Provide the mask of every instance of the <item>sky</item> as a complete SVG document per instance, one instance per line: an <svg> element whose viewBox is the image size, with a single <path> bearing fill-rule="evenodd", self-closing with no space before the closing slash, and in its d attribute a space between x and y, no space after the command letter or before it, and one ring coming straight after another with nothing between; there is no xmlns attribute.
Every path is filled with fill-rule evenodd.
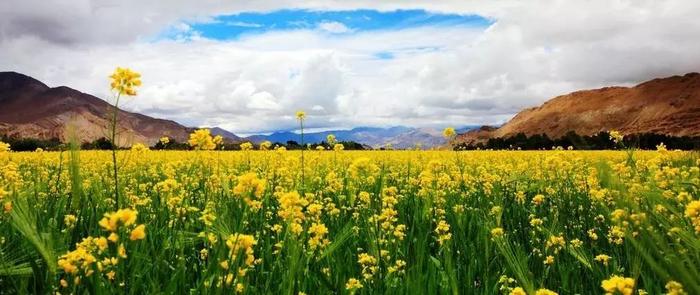
<svg viewBox="0 0 700 295"><path fill-rule="evenodd" d="M125 109L194 126L219 126L236 133L248 134L296 128L295 111L306 110L309 128L322 129L347 128L358 126L393 126L434 127L502 124L524 108L536 106L553 97L574 91L613 85L629 86L646 80L700 70L700 1L607 0L603 1L465 1L360 0L268 1L175 0L161 1L121 0L0 0L0 71L15 71L32 76L51 86L68 86L110 101L109 76L116 66L128 67L143 74L143 84L137 96L126 100Z"/></svg>

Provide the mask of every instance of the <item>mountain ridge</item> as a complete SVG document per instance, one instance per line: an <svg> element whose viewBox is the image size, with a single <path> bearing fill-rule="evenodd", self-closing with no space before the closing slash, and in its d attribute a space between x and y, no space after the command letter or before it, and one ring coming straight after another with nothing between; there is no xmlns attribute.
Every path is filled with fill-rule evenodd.
<svg viewBox="0 0 700 295"><path fill-rule="evenodd" d="M524 109L499 128L482 128L458 135L458 142L469 144L483 143L490 138L503 138L522 133L526 135L545 134L551 138L560 138L568 132L573 131L580 135L590 135L611 130L617 130L625 134L654 133L675 136L700 136L700 74L693 72L686 74L648 80L631 87L613 86L587 90L581 90L557 96L538 106Z"/></svg>
<svg viewBox="0 0 700 295"><path fill-rule="evenodd" d="M105 101L89 94L84 93L66 86L50 87L38 80L26 75L15 72L0 72L0 127L0 134L25 138L50 139L55 137L66 143L73 132L81 142L91 141L107 135L107 129L109 122L108 116L113 113L113 107ZM120 135L119 145L126 146L136 143L154 144L161 136L167 136L179 141L185 141L193 128L186 127L172 120L154 118L142 114L119 110L118 128Z"/></svg>
<svg viewBox="0 0 700 295"><path fill-rule="evenodd" d="M319 132L314 132L304 133L304 141L316 143L326 140L326 136L330 134L334 135L338 141L352 141L370 146L374 148L381 148L390 145L394 148L403 149L407 149L414 148L418 146L425 148L440 146L446 143L440 130L433 128L418 128L402 126L383 127L357 127L346 130L331 130ZM266 135L251 135L243 139L256 143L264 141L279 142L284 143L288 141L300 142L300 134L292 131L279 131ZM467 130L473 127L470 126L461 128Z"/></svg>

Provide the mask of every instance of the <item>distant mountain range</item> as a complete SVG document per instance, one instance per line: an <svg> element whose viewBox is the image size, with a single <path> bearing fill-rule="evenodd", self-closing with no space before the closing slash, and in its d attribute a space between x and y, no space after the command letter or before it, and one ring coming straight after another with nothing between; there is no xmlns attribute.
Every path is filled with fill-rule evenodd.
<svg viewBox="0 0 700 295"><path fill-rule="evenodd" d="M523 110L501 127L467 126L458 130L458 142L473 144L486 141L491 138L512 136L522 132L526 135L545 134L552 138L559 138L571 130L581 135L591 135L602 131L619 130L624 134L643 133L653 133L677 136L700 136L700 73L691 73L684 75L651 80L632 87L607 87L599 89L579 91L556 97L537 107ZM64 86L52 88L33 78L16 72L0 72L0 135L23 138L51 139L56 138L66 142L72 133L83 143L107 136L106 132L113 109L111 105L99 98ZM445 145L441 130L430 128L415 128L398 126L388 128L360 127L347 130L336 130L306 133L304 141L308 143L325 141L328 134L334 134L339 141L352 141L376 148L390 146L399 149L414 148L419 145L425 148ZM126 146L136 143L154 144L164 135L183 143L195 128L187 127L170 120L159 119L136 113L119 110L120 146ZM214 127L210 130L215 135L220 135L230 142L250 141L257 143L264 141L279 142L300 141L300 134L286 130L266 135L255 135L243 138L222 128Z"/></svg>
<svg viewBox="0 0 700 295"><path fill-rule="evenodd" d="M427 148L444 145L445 141L442 135L442 130L430 128L414 128L401 126L387 128L365 127L359 127L348 130L333 130L320 132L304 133L304 141L316 143L326 141L326 137L330 134L334 135L338 141L352 141L367 145L374 148L378 148L385 147L390 144L393 148L402 149L413 148L417 146ZM286 131L282 132L275 132L269 135L255 135L247 137L243 139L256 143L267 141L285 143L288 141L293 141L300 142L300 134L295 132ZM459 130L465 132L477 126L465 127Z"/></svg>
<svg viewBox="0 0 700 295"><path fill-rule="evenodd" d="M568 132L573 131L580 135L592 135L602 131L617 130L625 134L651 133L675 136L700 136L700 73L689 73L682 76L674 76L655 79L630 87L607 87L599 89L578 91L551 99L540 106L523 110L499 128L486 126L459 135L458 140L467 144L474 144L486 141L490 138L504 138L522 133L526 135L545 134L550 138L560 138Z"/></svg>

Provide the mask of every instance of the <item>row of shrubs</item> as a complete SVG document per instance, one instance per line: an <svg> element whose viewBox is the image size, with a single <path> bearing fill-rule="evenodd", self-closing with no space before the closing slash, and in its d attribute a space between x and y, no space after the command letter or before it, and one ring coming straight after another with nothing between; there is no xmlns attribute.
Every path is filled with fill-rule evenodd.
<svg viewBox="0 0 700 295"><path fill-rule="evenodd" d="M40 148L47 151L56 151L68 149L68 144L62 142L57 138L47 140L32 138L21 138L2 136L0 141L8 143L13 151L34 151ZM81 144L81 149L86 150L111 150L113 146L109 139L103 137L90 142L85 142ZM187 142L179 142L170 138L168 143L159 142L150 148L156 150L190 150L191 148ZM284 147L288 150L299 150L304 147L296 141L288 141L284 143L277 142L272 144L272 147L278 146ZM343 144L345 150L364 150L368 148L356 142L348 141L342 141L337 143ZM240 143L223 143L223 150L240 150ZM307 148L315 149L319 146L323 146L326 149L332 149L333 147L324 141L320 143L314 143L307 145ZM254 144L255 149L259 149L259 145Z"/></svg>
<svg viewBox="0 0 700 295"><path fill-rule="evenodd" d="M615 143L611 141L607 132L602 132L589 136L581 136L572 131L557 139L551 139L545 134L540 134L529 136L521 133L510 137L502 138L491 138L486 143L470 144L458 144L453 147L457 150L467 150L486 149L501 150L510 149L533 150L551 149L558 147L567 148L571 147L577 150L603 150L616 148ZM684 136L680 137L650 133L644 133L625 136L622 143L624 146L647 150L656 149L657 145L663 143L667 149L700 150L700 137L694 137ZM63 150L67 148L67 144L63 143L57 138L47 140L31 138L19 138L3 136L1 141L9 143L13 151L33 151L39 148L50 151ZM188 150L192 148L185 142L179 142L171 138L167 144L159 142L150 148L157 150ZM112 149L112 143L107 138L100 138L91 142L85 142L80 147L85 150L108 150ZM345 150L365 150L370 148L357 142L348 141L338 142L344 145ZM284 143L273 143L273 147L277 146L284 147L289 150L302 150L302 145L295 141L288 141ZM223 143L223 150L240 150L240 143ZM307 148L316 149L319 145L327 149L333 149L329 144L324 142L309 144ZM257 150L259 145L254 145Z"/></svg>
<svg viewBox="0 0 700 295"><path fill-rule="evenodd" d="M539 134L528 136L522 133L513 136L502 138L491 138L486 143L470 144L457 144L454 148L460 150L491 149L497 150L510 149L532 150L551 149L559 147L566 148L572 147L577 150L602 150L613 149L618 147L610 138L609 132L602 132L589 136L582 136L571 130L563 136L555 139L550 138L545 134ZM631 147L639 149L650 150L656 149L659 144L663 143L667 149L696 150L700 149L700 137L695 137L683 136L681 137L650 133L626 135L621 144L626 147Z"/></svg>

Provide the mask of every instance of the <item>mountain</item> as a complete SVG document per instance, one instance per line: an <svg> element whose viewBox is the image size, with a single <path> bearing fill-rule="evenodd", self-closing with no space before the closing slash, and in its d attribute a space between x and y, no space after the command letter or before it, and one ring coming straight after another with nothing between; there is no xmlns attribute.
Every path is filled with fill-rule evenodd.
<svg viewBox="0 0 700 295"><path fill-rule="evenodd" d="M335 135L338 141L352 141L367 145L376 148L383 147L390 143L394 148L403 149L412 148L419 144L424 148L428 148L443 145L445 142L440 130L429 128L415 128L400 126L387 128L367 127L359 127L348 130L335 130L320 132L304 133L304 141L317 143L326 140L326 137L329 133ZM269 135L256 135L250 136L244 139L257 143L267 140L273 142L300 141L300 134L293 132L286 131L284 132L276 132Z"/></svg>
<svg viewBox="0 0 700 295"><path fill-rule="evenodd" d="M62 141L67 141L70 133L74 133L81 142L90 141L103 137L107 137L107 130L113 110L112 106L106 102L94 96L64 86L52 88L37 80L28 76L14 72L0 72L0 135L45 139L58 138ZM118 114L119 145L126 146L135 143L155 144L161 136L167 136L181 142L186 140L192 129L181 125L171 120L157 119L144 115L120 110Z"/></svg>
<svg viewBox="0 0 700 295"><path fill-rule="evenodd" d="M210 130L211 134L215 136L217 135L221 136L225 139L235 142L239 142L243 139L242 138L231 132L226 130L219 127L215 127L211 128L207 128Z"/></svg>
<svg viewBox="0 0 700 295"><path fill-rule="evenodd" d="M490 138L507 137L521 133L530 136L536 134L546 134L551 138L558 138L573 130L580 135L591 135L602 131L617 130L625 134L652 133L676 136L700 136L700 73L689 73L682 76L674 76L650 80L632 87L607 87L599 89L578 91L551 99L540 106L523 110L500 128L480 128L459 135L458 140L468 144L483 142Z"/></svg>

